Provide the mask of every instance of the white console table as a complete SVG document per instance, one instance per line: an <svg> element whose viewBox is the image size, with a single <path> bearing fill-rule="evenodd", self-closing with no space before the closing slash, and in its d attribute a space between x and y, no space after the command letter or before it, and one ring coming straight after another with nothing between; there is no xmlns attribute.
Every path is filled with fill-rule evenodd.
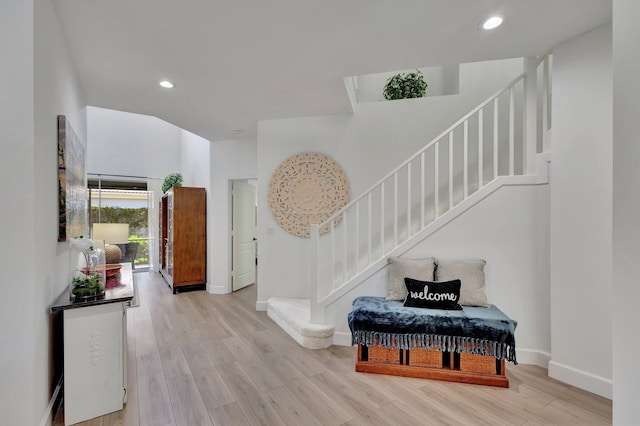
<svg viewBox="0 0 640 426"><path fill-rule="evenodd" d="M62 311L63 317L64 349L64 412L65 425L70 425L120 410L126 401L127 367L127 333L126 310L134 296L132 267L130 263L123 263L119 275L109 279L104 297L84 302L71 302L68 290L51 307L52 312Z"/></svg>

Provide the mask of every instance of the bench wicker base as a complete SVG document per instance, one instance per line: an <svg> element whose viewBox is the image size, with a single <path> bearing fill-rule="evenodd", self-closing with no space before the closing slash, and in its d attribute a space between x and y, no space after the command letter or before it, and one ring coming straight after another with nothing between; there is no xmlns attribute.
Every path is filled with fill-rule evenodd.
<svg viewBox="0 0 640 426"><path fill-rule="evenodd" d="M367 347L360 344L358 348L356 371L361 372L430 379L509 388L509 382L505 374L505 359L499 361L487 356L462 353L461 354L424 349L414 349L410 350L394 349L376 346Z"/></svg>

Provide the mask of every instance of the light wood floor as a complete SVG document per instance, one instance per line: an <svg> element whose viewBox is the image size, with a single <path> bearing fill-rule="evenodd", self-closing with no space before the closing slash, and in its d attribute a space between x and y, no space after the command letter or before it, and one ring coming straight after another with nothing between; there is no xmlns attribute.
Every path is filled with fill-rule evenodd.
<svg viewBox="0 0 640 426"><path fill-rule="evenodd" d="M611 425L612 408L611 401L548 378L544 369L528 365L508 366L507 373L511 387L507 389L360 373L354 372L355 348L335 346L324 350L309 350L299 346L262 312L255 312L256 291L253 285L231 295L211 295L203 291L186 292L173 295L158 273L137 273L136 278L139 288L140 306L128 310L129 398L124 410L85 422L82 425L284 425ZM61 408L53 425L63 425Z"/></svg>

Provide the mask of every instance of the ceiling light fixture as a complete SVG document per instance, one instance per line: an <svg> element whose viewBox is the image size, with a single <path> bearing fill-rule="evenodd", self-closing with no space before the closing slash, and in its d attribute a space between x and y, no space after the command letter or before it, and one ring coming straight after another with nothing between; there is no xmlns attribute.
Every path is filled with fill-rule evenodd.
<svg viewBox="0 0 640 426"><path fill-rule="evenodd" d="M173 88L174 86L174 84L169 81L165 80L164 80L160 82L159 85L164 88Z"/></svg>
<svg viewBox="0 0 640 426"><path fill-rule="evenodd" d="M489 30L494 29L501 25L503 22L503 18L499 16L492 16L484 21L482 25L482 29Z"/></svg>

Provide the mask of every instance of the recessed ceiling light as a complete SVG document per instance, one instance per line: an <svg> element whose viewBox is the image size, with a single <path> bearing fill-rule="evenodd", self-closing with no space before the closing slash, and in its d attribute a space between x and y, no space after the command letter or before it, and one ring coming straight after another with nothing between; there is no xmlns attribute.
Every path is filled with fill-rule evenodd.
<svg viewBox="0 0 640 426"><path fill-rule="evenodd" d="M503 22L503 18L499 16L492 16L483 22L482 27L483 29L488 30L494 29L501 25Z"/></svg>
<svg viewBox="0 0 640 426"><path fill-rule="evenodd" d="M164 80L159 83L161 87L166 88L173 88L174 86L174 84L169 81L165 80Z"/></svg>

